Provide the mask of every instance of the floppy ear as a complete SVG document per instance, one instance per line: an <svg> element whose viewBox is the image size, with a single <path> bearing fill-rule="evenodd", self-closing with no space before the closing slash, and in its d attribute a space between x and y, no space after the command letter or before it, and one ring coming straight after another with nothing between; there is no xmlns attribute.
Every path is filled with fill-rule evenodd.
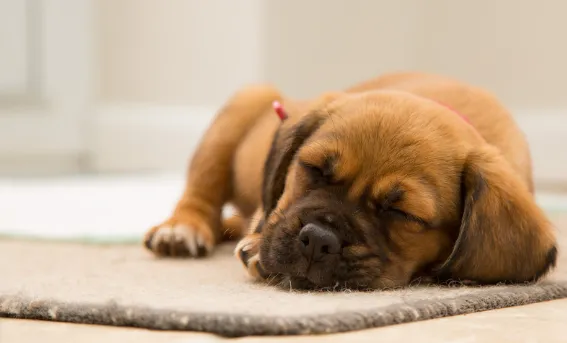
<svg viewBox="0 0 567 343"><path fill-rule="evenodd" d="M311 134L317 130L325 120L325 115L317 111L313 111L308 114L297 123L289 125L284 122L275 135L267 158L264 167L264 171L262 187L262 198L264 213L266 217L271 213L283 193L288 169L297 151L303 144Z"/></svg>
<svg viewBox="0 0 567 343"><path fill-rule="evenodd" d="M518 282L536 281L555 266L557 253L556 244L553 230L542 210L538 207L532 194L525 183L495 148L486 147L468 155L462 177L463 211L459 232L451 255L441 268L441 275L450 279L471 280L481 283Z"/></svg>
<svg viewBox="0 0 567 343"><path fill-rule="evenodd" d="M267 158L264 166L264 170L262 188L262 199L264 214L265 218L272 212L276 205L284 190L287 173L290 165L297 151L303 144L323 123L329 115L323 108L344 93L338 92L329 92L316 99L309 107L306 115L297 120L291 117L282 123L275 135Z"/></svg>

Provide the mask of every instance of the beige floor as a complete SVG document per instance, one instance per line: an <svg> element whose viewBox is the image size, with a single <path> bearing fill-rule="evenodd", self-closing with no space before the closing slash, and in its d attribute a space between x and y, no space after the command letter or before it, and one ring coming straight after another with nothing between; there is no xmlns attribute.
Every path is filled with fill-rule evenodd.
<svg viewBox="0 0 567 343"><path fill-rule="evenodd" d="M556 301L473 314L348 333L314 337L257 337L236 339L245 342L367 342L405 342L506 343L567 342L567 299ZM117 196L109 197L101 189L101 184L55 185L39 185L43 191L37 189L38 185L26 185L0 184L0 202L2 208L13 209L5 212L13 215L0 218L0 228L16 228L22 233L52 237L59 237L71 234L76 235L92 232L91 227L84 225L81 208L113 214L109 209L120 208L107 199L117 199L116 203L123 201L125 197L146 189L138 187L141 181L126 183L122 181L106 185L108 189L118 189ZM158 332L139 329L107 327L7 319L0 319L0 343L63 343L67 342L96 343L110 343L223 342L228 340L209 334L174 332ZM111 226L99 221L91 223L99 234L108 236L109 232L100 232L100 228L113 227L112 233L121 239L140 236L138 230L143 230L147 223L159 219L169 207L168 202L175 199L178 189L176 185L165 182L161 186L152 188L152 194L161 194L150 199L156 199L155 203L141 203L130 208L136 211L140 208L151 208L146 217L140 215L132 216L127 212L121 216L113 215L105 216L100 220L112 220L115 225ZM68 211L71 205L77 215L64 223L54 207L45 208L45 215L30 219L27 211L30 207L29 199L36 199L35 207L44 209L46 201L39 194L50 200L46 203L60 203L67 198L66 206L57 206ZM543 205L552 204L563 210L567 207L566 196L562 201L542 197ZM76 202L80 199L93 199L92 203ZM130 218L140 218L140 222L132 222ZM61 193L62 188L72 193ZM32 192L35 197L29 197L27 192ZM61 196L54 201L53 194ZM73 231L72 228L79 228L84 231ZM115 226L123 230L116 233Z"/></svg>
<svg viewBox="0 0 567 343"><path fill-rule="evenodd" d="M382 343L401 342L472 343L477 342L490 343L553 342L562 343L567 342L567 299L531 305L426 321L342 334L315 337L311 336L295 337L254 337L242 338L235 340L241 342L378 342ZM70 324L8 319L0 319L0 343L63 343L68 342L95 343L143 343L222 342L227 340L220 337L207 334L175 332L160 332L134 329Z"/></svg>

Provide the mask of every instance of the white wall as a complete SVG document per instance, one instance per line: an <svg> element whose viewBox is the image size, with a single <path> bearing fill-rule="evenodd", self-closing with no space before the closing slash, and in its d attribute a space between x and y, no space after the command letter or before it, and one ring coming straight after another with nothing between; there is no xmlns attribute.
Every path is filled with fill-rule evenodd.
<svg viewBox="0 0 567 343"><path fill-rule="evenodd" d="M71 172L80 170L80 161L86 149L85 133L86 121L92 119L93 101L93 72L95 68L92 38L93 31L92 2L88 0L75 0L71 2L63 0L1 0L0 5L0 175L14 175Z"/></svg>
<svg viewBox="0 0 567 343"><path fill-rule="evenodd" d="M93 164L101 170L123 170L185 167L186 159L216 109L229 94L244 83L263 81L275 83L290 95L299 97L310 96L322 90L341 88L357 81L386 71L412 69L446 73L483 86L493 91L516 113L532 144L538 179L567 180L567 159L558 154L559 147L567 142L567 98L563 81L567 78L567 44L562 44L567 27L563 15L567 10L567 3L558 1L521 2L511 0L466 2L445 0L351 1L344 0L276 1L174 0L163 2L148 0L100 0L98 4L98 28L99 84L97 98L101 106L96 122L99 128L93 139Z"/></svg>
<svg viewBox="0 0 567 343"><path fill-rule="evenodd" d="M544 107L567 107L567 100L562 85L567 76L567 44L562 44L567 25L563 19L567 3L558 1L520 2L513 0L463 2L446 0L354 1L341 0L279 1L245 0L237 1L211 0L173 0L166 2L147 0L102 0L97 2L99 9L100 99L104 101L152 102L169 105L216 105L242 83L263 80L275 82L293 96L308 96L325 89L340 88L369 76L396 69L422 69L451 74L491 88L511 106Z"/></svg>
<svg viewBox="0 0 567 343"><path fill-rule="evenodd" d="M209 0L205 1L185 0L158 1L150 0L102 0L98 2L98 41L100 65L99 99L104 102L137 102L170 105L217 105L244 82L256 82L262 79L263 65L261 39L261 0L228 1L224 0Z"/></svg>

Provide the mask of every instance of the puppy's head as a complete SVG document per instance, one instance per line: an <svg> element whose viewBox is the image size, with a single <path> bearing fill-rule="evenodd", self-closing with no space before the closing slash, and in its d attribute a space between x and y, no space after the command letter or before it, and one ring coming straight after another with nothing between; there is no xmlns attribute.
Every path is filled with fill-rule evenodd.
<svg viewBox="0 0 567 343"><path fill-rule="evenodd" d="M555 263L556 253L554 237L549 224L525 184L498 152L486 144L474 129L451 111L428 100L397 92L369 92L362 94L338 95L321 102L297 122L284 123L276 135L265 168L263 191L264 217L257 229L263 237L260 248L260 262L267 273L283 277L285 284L297 288L339 287L369 289L404 286L417 277L469 280L484 283L533 281L546 273Z"/></svg>

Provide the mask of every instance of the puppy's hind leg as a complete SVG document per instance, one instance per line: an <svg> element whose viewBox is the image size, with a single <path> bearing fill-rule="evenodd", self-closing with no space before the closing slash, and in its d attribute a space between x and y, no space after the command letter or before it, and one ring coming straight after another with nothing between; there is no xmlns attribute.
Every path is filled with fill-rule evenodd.
<svg viewBox="0 0 567 343"><path fill-rule="evenodd" d="M223 229L221 223L222 207L231 198L232 188L233 159L238 145L259 117L268 110L274 100L280 100L281 96L275 89L267 86L251 86L238 91L222 108L201 140L189 165L185 189L171 216L163 222L147 231L144 241L145 246L159 256L185 256L198 257L206 255L212 251L215 245L223 240Z"/></svg>
<svg viewBox="0 0 567 343"><path fill-rule="evenodd" d="M248 221L238 213L236 213L231 216L222 220L222 241L234 241L239 239L242 237L243 233L246 228Z"/></svg>

